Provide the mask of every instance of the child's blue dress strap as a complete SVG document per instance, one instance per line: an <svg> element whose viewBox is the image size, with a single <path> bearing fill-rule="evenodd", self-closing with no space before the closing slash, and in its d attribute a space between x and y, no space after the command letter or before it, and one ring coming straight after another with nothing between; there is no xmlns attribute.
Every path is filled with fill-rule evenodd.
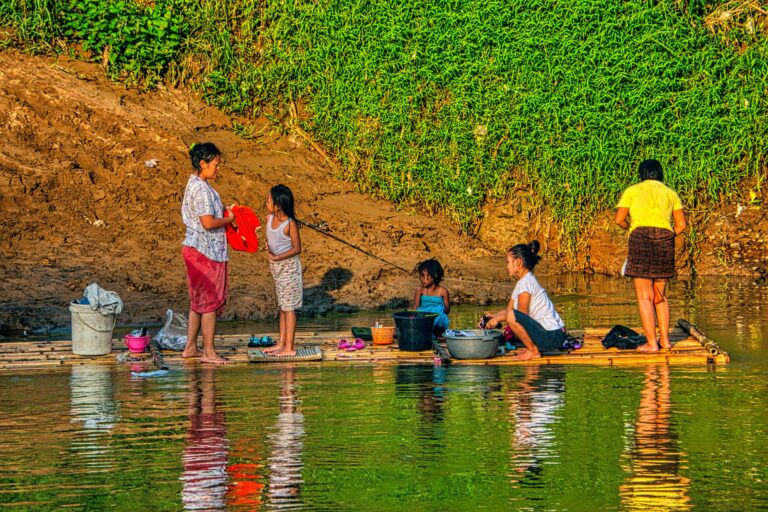
<svg viewBox="0 0 768 512"><path fill-rule="evenodd" d="M421 295L418 311L421 311L429 313L437 313L438 315L435 319L434 326L439 329L444 330L448 328L449 324L449 319L445 312L444 302L442 297L438 296Z"/></svg>

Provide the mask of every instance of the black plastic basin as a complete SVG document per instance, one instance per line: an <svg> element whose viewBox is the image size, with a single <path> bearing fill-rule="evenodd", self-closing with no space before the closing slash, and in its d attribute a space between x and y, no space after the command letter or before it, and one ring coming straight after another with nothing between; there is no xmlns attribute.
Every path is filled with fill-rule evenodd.
<svg viewBox="0 0 768 512"><path fill-rule="evenodd" d="M423 351L431 349L434 323L437 314L433 313L427 313L416 311L402 311L394 314L396 329L398 346L400 351Z"/></svg>

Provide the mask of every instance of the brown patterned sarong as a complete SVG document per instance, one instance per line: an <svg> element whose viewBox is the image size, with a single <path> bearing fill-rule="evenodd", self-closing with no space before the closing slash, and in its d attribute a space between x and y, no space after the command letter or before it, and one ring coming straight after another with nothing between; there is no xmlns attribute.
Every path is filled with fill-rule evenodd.
<svg viewBox="0 0 768 512"><path fill-rule="evenodd" d="M629 235L627 263L624 275L631 277L654 279L668 279L675 276L675 235L671 230L652 227L638 227Z"/></svg>

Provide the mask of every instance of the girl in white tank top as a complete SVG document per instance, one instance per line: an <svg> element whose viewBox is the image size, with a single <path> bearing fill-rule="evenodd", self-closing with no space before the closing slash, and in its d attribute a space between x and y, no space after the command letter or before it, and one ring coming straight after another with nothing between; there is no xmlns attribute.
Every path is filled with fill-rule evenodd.
<svg viewBox="0 0 768 512"><path fill-rule="evenodd" d="M291 221L291 219L287 219L282 222L274 229L272 227L276 216L270 214L267 219L267 240L269 251L274 255L280 255L288 251L293 247L290 236L285 233L286 229Z"/></svg>
<svg viewBox="0 0 768 512"><path fill-rule="evenodd" d="M279 308L279 339L275 346L263 351L278 357L296 356L294 343L296 324L296 310L302 307L303 291L302 269L300 260L301 244L298 225L295 219L293 194L289 188L283 185L277 185L271 189L267 199L267 207L269 214L266 225L268 255L271 274L274 279Z"/></svg>

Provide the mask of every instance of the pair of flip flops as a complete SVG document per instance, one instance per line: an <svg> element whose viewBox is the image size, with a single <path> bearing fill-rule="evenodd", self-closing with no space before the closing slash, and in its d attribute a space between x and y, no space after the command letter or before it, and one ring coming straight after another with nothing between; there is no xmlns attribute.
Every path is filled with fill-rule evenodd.
<svg viewBox="0 0 768 512"><path fill-rule="evenodd" d="M274 340L269 336L264 336L260 337L256 336L252 336L247 346L251 348L264 347L269 347L275 345Z"/></svg>
<svg viewBox="0 0 768 512"><path fill-rule="evenodd" d="M354 351L362 349L366 346L364 341L360 338L356 338L355 340L350 342L345 339L341 339L338 343L337 347L339 350Z"/></svg>

